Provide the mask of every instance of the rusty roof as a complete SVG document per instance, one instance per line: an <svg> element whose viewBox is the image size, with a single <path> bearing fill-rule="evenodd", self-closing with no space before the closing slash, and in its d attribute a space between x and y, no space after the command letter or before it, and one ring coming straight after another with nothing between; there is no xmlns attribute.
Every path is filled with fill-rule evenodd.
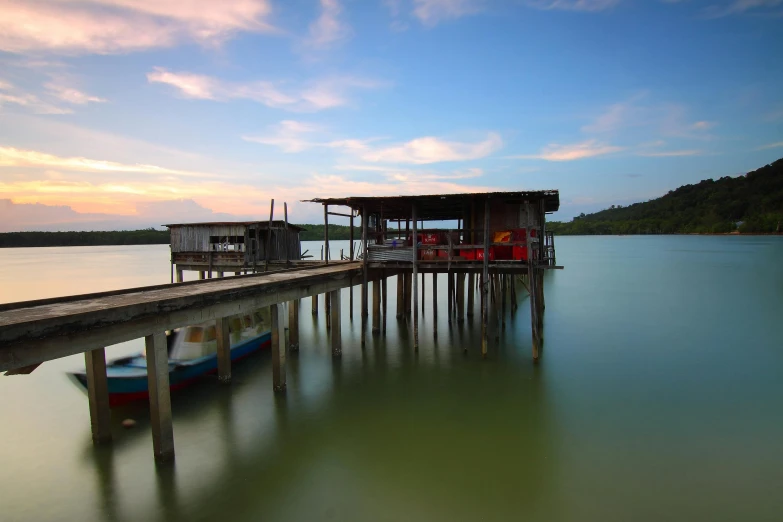
<svg viewBox="0 0 783 522"><path fill-rule="evenodd" d="M546 212L556 212L559 208L559 190L541 190L537 191L520 191L444 194L428 195L406 195L383 197L367 197L363 196L338 198L318 198L302 201L333 205L346 206L358 211L365 207L368 213L382 213L386 219L405 219L411 216L412 204L416 204L418 218L426 220L439 220L458 219L463 217L463 212L474 202L478 201L491 200L522 204L526 201L535 202L543 200Z"/></svg>
<svg viewBox="0 0 783 522"><path fill-rule="evenodd" d="M203 222L189 223L171 224L161 225L169 228L187 226L203 227L212 226L243 226L248 227L256 225L260 226L260 228L267 228L269 223L266 219L265 221L235 221ZM282 220L272 220L272 228L284 228L286 223ZM289 223L288 228L297 231L305 231L306 229L296 225Z"/></svg>

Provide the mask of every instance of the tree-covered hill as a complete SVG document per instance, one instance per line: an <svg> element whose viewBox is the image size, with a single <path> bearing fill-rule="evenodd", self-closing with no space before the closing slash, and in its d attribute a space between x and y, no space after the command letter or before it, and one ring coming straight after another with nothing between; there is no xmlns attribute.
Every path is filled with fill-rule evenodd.
<svg viewBox="0 0 783 522"><path fill-rule="evenodd" d="M772 233L783 229L783 158L740 177L724 177L717 180L704 180L697 184L683 186L659 198L623 207L618 205L599 212L576 217L570 222L552 222L547 224L549 229L560 235L575 234L659 234L682 233L728 233L737 230L741 233Z"/></svg>

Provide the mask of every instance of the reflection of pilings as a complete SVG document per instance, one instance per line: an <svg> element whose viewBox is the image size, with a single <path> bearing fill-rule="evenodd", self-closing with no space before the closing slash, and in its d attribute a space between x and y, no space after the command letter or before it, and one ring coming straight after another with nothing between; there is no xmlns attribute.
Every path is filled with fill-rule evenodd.
<svg viewBox="0 0 783 522"><path fill-rule="evenodd" d="M176 485L176 468L173 462L169 463L161 464L156 465L156 477L157 487L156 487L160 508L164 515L163 520L179 520L181 517L178 493Z"/></svg>
<svg viewBox="0 0 783 522"><path fill-rule="evenodd" d="M114 469L114 449L107 447L105 448L96 448L91 453L95 461L95 467L97 471L97 488L100 498L100 510L103 516L103 520L112 521L119 520L116 493L117 490Z"/></svg>
<svg viewBox="0 0 783 522"><path fill-rule="evenodd" d="M447 278L447 282L448 306L447 311L448 317L448 321L450 324L452 320L453 310L453 303L454 287L454 283L453 274L449 272L446 273Z"/></svg>
<svg viewBox="0 0 783 522"><path fill-rule="evenodd" d="M472 271L468 276L468 282L467 305L467 309L466 313L468 317L473 317L474 301L475 279L475 275Z"/></svg>
<svg viewBox="0 0 783 522"><path fill-rule="evenodd" d="M325 312L326 328L328 331L331 327L331 316L330 312L331 308L331 304L330 293L324 293L324 306Z"/></svg>
<svg viewBox="0 0 783 522"><path fill-rule="evenodd" d="M381 329L381 290L380 279L375 279L372 283L372 295L373 299L372 318L372 333L376 334L380 333Z"/></svg>
<svg viewBox="0 0 783 522"><path fill-rule="evenodd" d="M438 274L433 272L432 277L433 313L432 321L434 332L434 338L437 339L437 315L438 307L437 309L438 297L437 285L438 279Z"/></svg>
<svg viewBox="0 0 783 522"><path fill-rule="evenodd" d="M403 317L404 311L404 273L398 273L397 278L397 302L396 300L397 308L396 316L398 320Z"/></svg>
<svg viewBox="0 0 783 522"><path fill-rule="evenodd" d="M294 300L289 302L289 347L291 351L299 351L299 299Z"/></svg>
<svg viewBox="0 0 783 522"><path fill-rule="evenodd" d="M386 334L387 322L388 306L388 301L387 297L388 289L387 278L385 275L381 280L382 302L382 330L384 335Z"/></svg>
<svg viewBox="0 0 783 522"><path fill-rule="evenodd" d="M456 276L457 280L456 289L457 294L456 298L457 308L457 319L458 323L464 322L465 304L465 273L457 273Z"/></svg>
<svg viewBox="0 0 783 522"><path fill-rule="evenodd" d="M412 310L412 274L406 271L405 276L405 312L406 315L410 315Z"/></svg>
<svg viewBox="0 0 783 522"><path fill-rule="evenodd" d="M341 355L341 308L340 304L341 290L339 289L330 292L331 310L331 316L332 324L330 333L331 335L331 341L332 355L337 356Z"/></svg>
<svg viewBox="0 0 783 522"><path fill-rule="evenodd" d="M224 383L229 383L231 380L231 365L229 317L217 318L215 322L216 330L217 352L218 374L218 381Z"/></svg>

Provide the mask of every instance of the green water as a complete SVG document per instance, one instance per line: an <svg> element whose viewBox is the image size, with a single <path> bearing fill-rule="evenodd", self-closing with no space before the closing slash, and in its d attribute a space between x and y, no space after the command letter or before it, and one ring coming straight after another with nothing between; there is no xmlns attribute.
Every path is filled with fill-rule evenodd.
<svg viewBox="0 0 783 522"><path fill-rule="evenodd" d="M157 467L153 460L147 408L143 402L113 411L113 444L97 449L91 445L87 399L62 373L84 364L80 356L46 363L29 376L0 379L0 520L27 520L506 521L780 521L783 514L783 237L670 237L557 237L558 262L567 269L547 274L543 356L537 367L531 361L529 305L525 298L484 361L479 356L478 315L461 325L446 322L446 279L439 282L438 341L434 341L431 307L421 316L419 353L412 351L408 322L389 317L386 338L369 336L365 350L359 344L358 300L353 324L348 319L348 295L343 296L343 356L332 360L323 318L311 316L309 298L301 306L301 352L288 360L288 391L283 397L272 394L270 357L265 353L234 366L234 384L222 387L213 376L172 397L176 463ZM0 250L0 302L169 281L167 246ZM109 358L141 349L136 340L106 351ZM139 421L132 431L119 426L126 417ZM396 311L391 278L389 310ZM427 276L426 296L430 303L432 276ZM317 252L319 243L305 246Z"/></svg>

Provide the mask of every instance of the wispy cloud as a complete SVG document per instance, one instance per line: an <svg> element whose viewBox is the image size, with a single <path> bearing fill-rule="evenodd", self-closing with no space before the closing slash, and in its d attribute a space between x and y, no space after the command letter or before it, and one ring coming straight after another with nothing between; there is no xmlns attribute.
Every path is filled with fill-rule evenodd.
<svg viewBox="0 0 783 522"><path fill-rule="evenodd" d="M705 14L710 17L720 17L732 15L743 14L751 11L756 12L774 13L773 9L783 4L783 0L735 0L726 4L714 5L710 6L705 10Z"/></svg>
<svg viewBox="0 0 783 522"><path fill-rule="evenodd" d="M137 164L127 164L109 161L92 159L83 157L63 157L43 152L12 147L0 147L0 167L40 167L84 172L107 173L113 172L118 173L135 173L153 175L173 175L187 177L218 177L209 174L172 169L153 165Z"/></svg>
<svg viewBox="0 0 783 522"><path fill-rule="evenodd" d="M163 83L175 87L183 97L187 98L220 101L227 101L233 99L245 99L254 101L270 107L299 111L315 111L332 108L349 104L348 92L353 89L378 87L382 84L373 80L348 76L325 78L284 92L279 85L269 81L239 82L228 82L209 76L185 72L173 72L158 66L146 76L150 83Z"/></svg>
<svg viewBox="0 0 783 522"><path fill-rule="evenodd" d="M286 153L294 153L318 147L337 149L355 153L366 151L370 142L375 139L336 139L330 140L322 138L317 140L316 137L324 134L323 129L318 125L290 120L285 120L272 127L267 135L255 136L249 135L241 137L246 141L277 147Z"/></svg>
<svg viewBox="0 0 783 522"><path fill-rule="evenodd" d="M309 37L306 43L311 47L315 47L319 48L328 47L337 42L348 38L351 34L351 29L346 22L342 20L341 15L343 8L338 0L321 0L321 13L318 19L310 25Z"/></svg>
<svg viewBox="0 0 783 522"><path fill-rule="evenodd" d="M554 10L577 11L591 12L602 11L610 8L619 3L621 0L531 0L526 3L531 7L543 10Z"/></svg>
<svg viewBox="0 0 783 522"><path fill-rule="evenodd" d="M543 148L540 153L531 155L523 155L509 156L509 158L516 159L536 159L550 161L571 161L610 154L623 150L622 147L611 145L594 140L588 140L580 143L566 145L556 144L551 144Z"/></svg>
<svg viewBox="0 0 783 522"><path fill-rule="evenodd" d="M0 5L0 18L3 22L3 29L0 33L0 50L15 53L45 50L70 54L96 53L100 54L121 53L174 45L183 42L192 41L211 46L218 45L239 32L276 32L275 28L267 21L272 11L268 0L223 0L219 2L207 2L199 0L60 0L4 0Z"/></svg>
<svg viewBox="0 0 783 522"><path fill-rule="evenodd" d="M24 109L35 114L47 114L56 115L69 114L73 112L71 109L52 104L40 99L37 95L21 90L10 83L0 80L0 111L6 105L13 105Z"/></svg>
<svg viewBox="0 0 783 522"><path fill-rule="evenodd" d="M700 150L691 149L693 150L683 150L661 151L645 151L637 152L637 156L652 157L674 157L691 156L702 155L704 152Z"/></svg>
<svg viewBox="0 0 783 522"><path fill-rule="evenodd" d="M483 10L486 3L482 0L414 0L414 6L412 14L422 23L426 25L433 26L445 20L458 18L468 15L475 14Z"/></svg>
<svg viewBox="0 0 783 522"><path fill-rule="evenodd" d="M45 86L51 95L67 103L78 105L84 105L90 103L102 103L107 101L106 99L91 95L70 86L56 82L48 82Z"/></svg>
<svg viewBox="0 0 783 522"><path fill-rule="evenodd" d="M499 134L493 132L488 134L485 140L474 142L465 142L449 141L436 137L431 136L418 138L401 144L375 149L362 155L362 159L372 162L422 164L442 162L472 160L488 156L502 147L503 142Z"/></svg>
<svg viewBox="0 0 783 522"><path fill-rule="evenodd" d="M783 147L783 141L779 142L778 142L765 145L759 147L755 150L763 150Z"/></svg>

